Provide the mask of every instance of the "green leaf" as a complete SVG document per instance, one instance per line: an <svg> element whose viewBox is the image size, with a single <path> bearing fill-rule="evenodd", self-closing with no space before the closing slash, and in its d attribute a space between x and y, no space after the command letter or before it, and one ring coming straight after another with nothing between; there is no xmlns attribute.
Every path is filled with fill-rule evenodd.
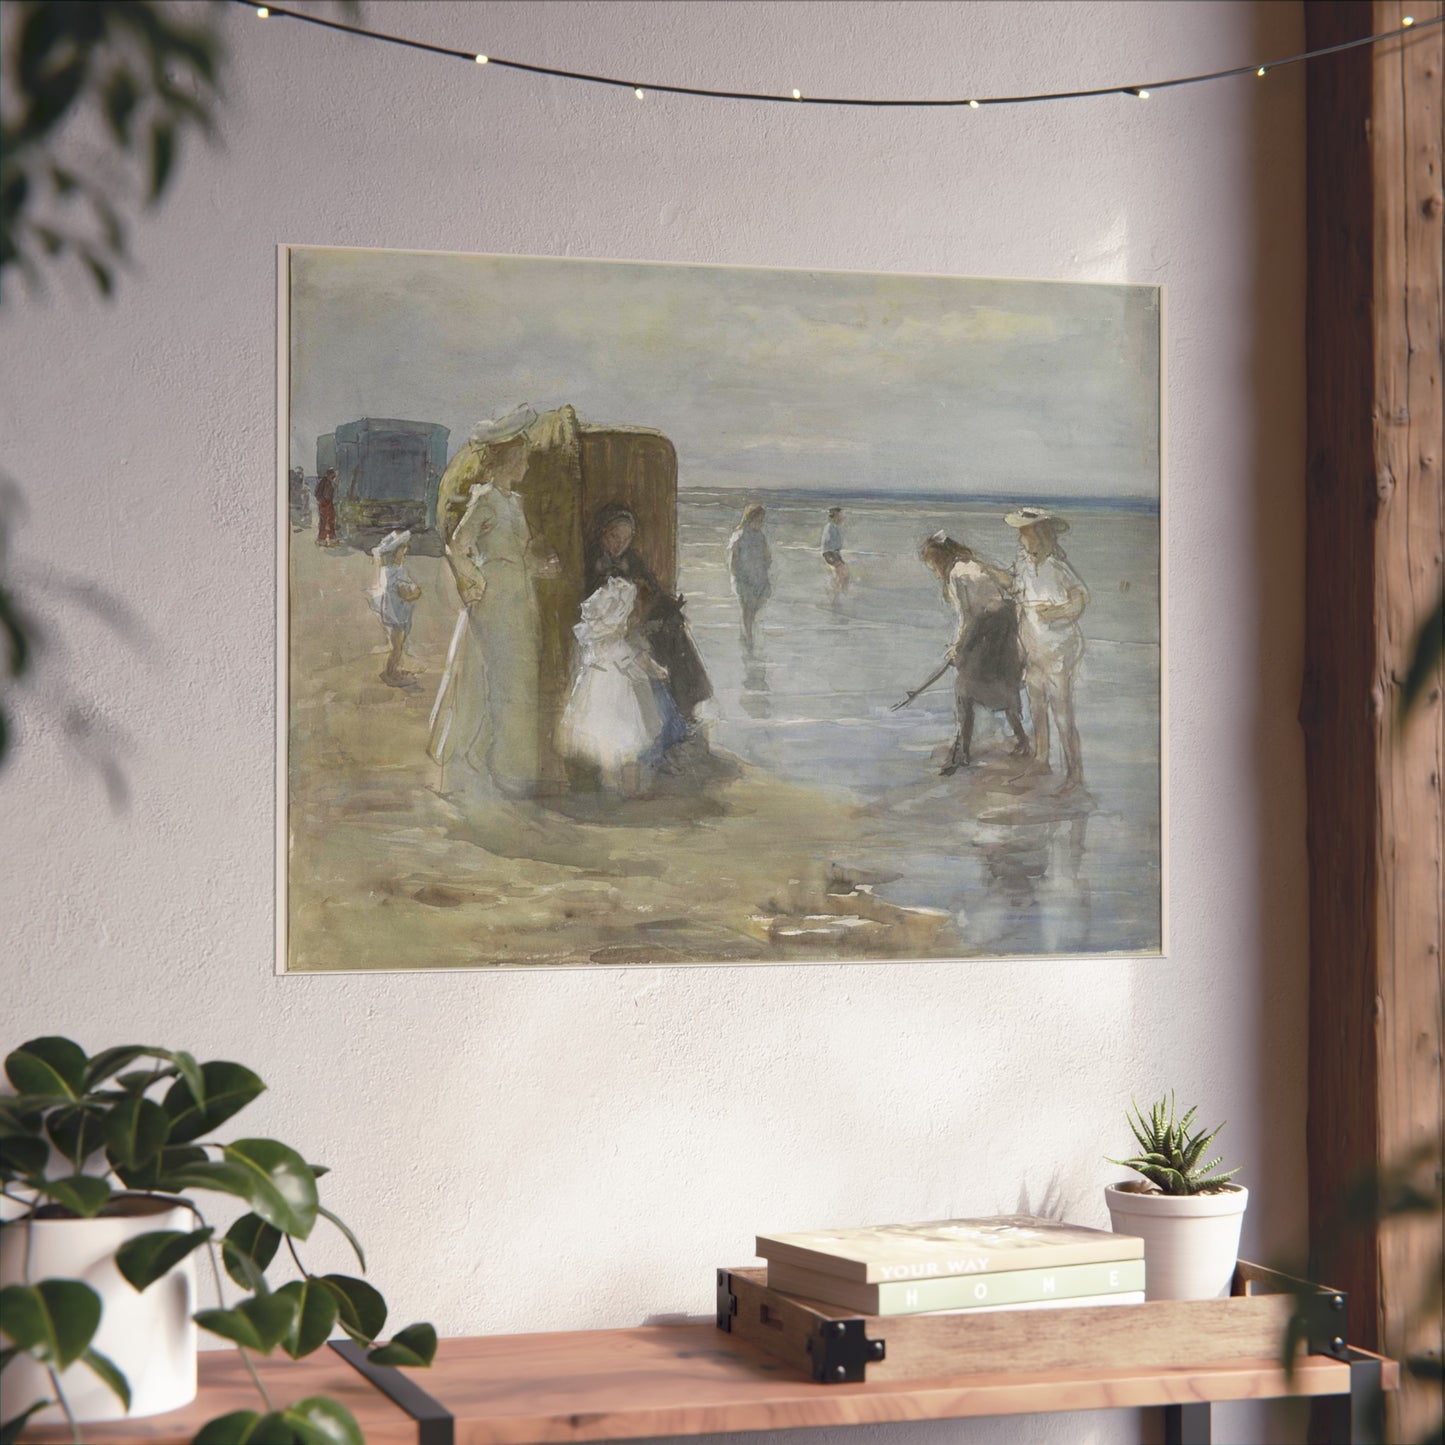
<svg viewBox="0 0 1445 1445"><path fill-rule="evenodd" d="M247 1213L237 1220L227 1232L222 1242L222 1260L227 1273L239 1286L254 1291L265 1286L260 1276L273 1260L281 1240L281 1232L254 1213Z"/></svg>
<svg viewBox="0 0 1445 1445"><path fill-rule="evenodd" d="M241 1410L210 1420L192 1439L191 1445L297 1445L297 1436L279 1413L273 1412L263 1416L254 1411Z"/></svg>
<svg viewBox="0 0 1445 1445"><path fill-rule="evenodd" d="M172 1176L181 1169L199 1163L206 1163L208 1157L203 1149L189 1145L163 1148L159 1156L133 1168L110 1156L110 1162L128 1189L177 1193L182 1192L183 1186L172 1183Z"/></svg>
<svg viewBox="0 0 1445 1445"><path fill-rule="evenodd" d="M141 97L134 79L127 70L122 68L114 72L104 87L103 96L106 119L117 142L123 147L129 144L131 118Z"/></svg>
<svg viewBox="0 0 1445 1445"><path fill-rule="evenodd" d="M291 1297L296 1301L297 1313L293 1326L282 1343L287 1354L296 1359L313 1352L325 1342L337 1321L339 1308L336 1298L318 1279L309 1276L305 1279L290 1282L277 1291L277 1295Z"/></svg>
<svg viewBox="0 0 1445 1445"><path fill-rule="evenodd" d="M192 1084L188 1083L184 1071L164 1097L163 1106L172 1121L170 1137L172 1143L187 1143L199 1138L233 1116L256 1098L266 1087L259 1077L242 1065L226 1061L211 1061L200 1067L202 1099L199 1103Z"/></svg>
<svg viewBox="0 0 1445 1445"><path fill-rule="evenodd" d="M351 1246L357 1257L361 1268L365 1273L366 1267L364 1253L356 1237L349 1227L336 1215L323 1206L318 1206L318 1213L334 1225L343 1235ZM310 1166L314 1174L316 1166Z"/></svg>
<svg viewBox="0 0 1445 1445"><path fill-rule="evenodd" d="M285 1409L282 1416L303 1445L365 1445L365 1439L356 1420L339 1402L321 1395L301 1400Z"/></svg>
<svg viewBox="0 0 1445 1445"><path fill-rule="evenodd" d="M118 1398L128 1412L131 1405L131 1391L126 1377L113 1361L99 1351L89 1348L80 1356L81 1360L91 1371L97 1375Z"/></svg>
<svg viewBox="0 0 1445 1445"><path fill-rule="evenodd" d="M127 1167L136 1168L157 1157L167 1141L171 1121L159 1104L140 1096L127 1096L110 1111L105 1121L105 1139L110 1156Z"/></svg>
<svg viewBox="0 0 1445 1445"><path fill-rule="evenodd" d="M229 1309L213 1309L197 1312L193 1317L200 1327L263 1354L269 1354L291 1331L298 1307L295 1297L278 1293L252 1297Z"/></svg>
<svg viewBox="0 0 1445 1445"><path fill-rule="evenodd" d="M84 1088L86 1056L80 1046L65 1037L48 1036L30 1040L8 1055L5 1062L5 1074L20 1094L62 1094L73 1101L78 1100Z"/></svg>
<svg viewBox="0 0 1445 1445"><path fill-rule="evenodd" d="M1405 678L1401 686L1397 722L1402 723L1415 704L1445 653L1445 590L1423 621L1416 639Z"/></svg>
<svg viewBox="0 0 1445 1445"><path fill-rule="evenodd" d="M4 1330L16 1346L33 1354L42 1362L63 1370L85 1353L100 1323L102 1304L97 1292L79 1280L47 1279L36 1285L13 1285L0 1289L0 1316L4 1321Z"/></svg>
<svg viewBox="0 0 1445 1445"><path fill-rule="evenodd" d="M177 1072L192 1085L193 1093L198 1089L204 1103L204 1087L199 1068L191 1055L183 1051L172 1051L150 1046L118 1046L103 1051L91 1060L86 1075L87 1088L92 1089L139 1058L149 1057L167 1066L159 1070L139 1071L120 1080L126 1090L144 1092L143 1088L136 1090L136 1086L143 1081L146 1087Z"/></svg>
<svg viewBox="0 0 1445 1445"><path fill-rule="evenodd" d="M437 1336L434 1327L428 1323L418 1323L401 1330L386 1345L370 1350L366 1356L372 1363L396 1366L426 1367L431 1365L437 1348Z"/></svg>
<svg viewBox="0 0 1445 1445"><path fill-rule="evenodd" d="M302 1157L286 1145L271 1139L242 1139L223 1147L225 1163L246 1172L250 1185L250 1202L255 1212L285 1233L302 1240L308 1237L315 1224L319 1203L315 1178Z"/></svg>
<svg viewBox="0 0 1445 1445"><path fill-rule="evenodd" d="M104 1116L102 1111L89 1107L85 1103L57 1109L47 1116L45 1124L46 1132L59 1152L79 1169L89 1157L102 1146L104 1131Z"/></svg>
<svg viewBox="0 0 1445 1445"><path fill-rule="evenodd" d="M112 1189L104 1179L92 1175L76 1174L62 1179L28 1181L33 1188L64 1207L83 1217L93 1217L108 1203L112 1195Z"/></svg>
<svg viewBox="0 0 1445 1445"><path fill-rule="evenodd" d="M387 1315L387 1305L381 1294L366 1281L338 1274L327 1274L320 1282L336 1296L339 1313L338 1318L343 1328L352 1338L365 1345L371 1345L384 1327Z"/></svg>
<svg viewBox="0 0 1445 1445"><path fill-rule="evenodd" d="M205 1227L190 1233L172 1230L152 1231L128 1240L116 1250L115 1260L118 1270L139 1293L164 1276L194 1250L207 1242L213 1235L213 1228Z"/></svg>
<svg viewBox="0 0 1445 1445"><path fill-rule="evenodd" d="M155 122L151 130L151 152L149 201L157 201L164 191L173 168L176 151L176 128L174 123L168 119Z"/></svg>
<svg viewBox="0 0 1445 1445"><path fill-rule="evenodd" d="M49 1146L44 1140L31 1137L12 1136L0 1138L0 1179L8 1180L21 1179L42 1173L50 1156Z"/></svg>
<svg viewBox="0 0 1445 1445"><path fill-rule="evenodd" d="M15 1445L20 1439L26 1423L32 1415L55 1402L47 1397L32 1404L21 1414L3 1422L0 1426L0 1445Z"/></svg>

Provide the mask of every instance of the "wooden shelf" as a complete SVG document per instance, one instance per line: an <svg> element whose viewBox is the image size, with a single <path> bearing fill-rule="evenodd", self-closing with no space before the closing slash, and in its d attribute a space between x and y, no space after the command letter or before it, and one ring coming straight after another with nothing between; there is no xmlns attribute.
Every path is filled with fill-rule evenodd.
<svg viewBox="0 0 1445 1445"><path fill-rule="evenodd" d="M334 1395L357 1415L370 1445L426 1445L451 1439L455 1445L527 1445L531 1442L586 1441L1150 1406L1201 1407L1204 1434L1209 1403L1301 1395L1350 1395L1352 1365L1322 1357L1306 1357L1289 1386L1275 1360L1247 1359L1194 1367L1056 1369L1032 1372L957 1373L936 1378L828 1385L816 1384L774 1358L708 1323L630 1329L445 1339L432 1369L404 1373L456 1417L450 1433L420 1426L329 1351L301 1362L263 1361L260 1369L278 1405L319 1392ZM86 1427L86 1439L99 1445L182 1445L204 1420L237 1408L256 1408L255 1394L233 1352L202 1355L202 1395L184 1410L143 1420ZM26 1441L63 1442L68 1434L54 1427L27 1432ZM1390 1361L1379 1361L1384 1388L1396 1388L1399 1369Z"/></svg>

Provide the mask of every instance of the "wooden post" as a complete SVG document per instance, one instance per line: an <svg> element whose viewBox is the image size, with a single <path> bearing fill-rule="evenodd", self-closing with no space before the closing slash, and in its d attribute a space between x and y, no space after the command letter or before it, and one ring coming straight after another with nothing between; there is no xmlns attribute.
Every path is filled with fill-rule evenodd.
<svg viewBox="0 0 1445 1445"><path fill-rule="evenodd" d="M1439 1276L1441 1221L1341 1230L1341 1195L1361 1170L1401 1160L1414 1146L1432 1146L1437 1169L1445 1146L1445 1102L1442 1098L1442 915L1445 911L1442 708L1438 676L1404 728L1396 726L1398 692L1419 622L1441 594L1445 540L1441 495L1442 411L1442 36L1436 27L1311 63L1307 84L1308 300L1307 638L1301 720L1305 731L1309 821L1311 968L1308 1146L1311 1235L1318 1277L1350 1292L1352 1342L1397 1358L1422 1350L1441 1355L1440 1313L1421 1309L1423 1288ZM1312 0L1306 4L1307 43L1312 49L1440 16L1441 0ZM1394 1438L1418 1438L1439 1414L1439 1391L1407 1387L1398 1399Z"/></svg>

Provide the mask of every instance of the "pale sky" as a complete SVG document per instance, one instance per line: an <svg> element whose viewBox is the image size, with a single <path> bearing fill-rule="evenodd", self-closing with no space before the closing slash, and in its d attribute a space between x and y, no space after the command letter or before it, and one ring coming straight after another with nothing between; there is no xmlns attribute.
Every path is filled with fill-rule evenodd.
<svg viewBox="0 0 1445 1445"><path fill-rule="evenodd" d="M1156 288L877 274L300 248L291 253L291 457L312 472L317 435L366 416L438 422L451 429L449 455L465 443L471 425L525 403L540 411L571 402L585 423L655 426L675 443L680 486L795 487L842 493L852 490L1151 499L1159 495L1159 306Z"/></svg>

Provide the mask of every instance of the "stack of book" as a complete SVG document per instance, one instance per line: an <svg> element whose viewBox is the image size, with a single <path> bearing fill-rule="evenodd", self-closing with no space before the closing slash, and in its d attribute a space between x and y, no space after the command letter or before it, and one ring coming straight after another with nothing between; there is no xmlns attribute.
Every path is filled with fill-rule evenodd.
<svg viewBox="0 0 1445 1445"><path fill-rule="evenodd" d="M767 1261L770 1289L872 1315L1128 1304L1144 1302L1144 1244L1141 1238L1032 1216L1016 1215L757 1236L756 1252Z"/></svg>

